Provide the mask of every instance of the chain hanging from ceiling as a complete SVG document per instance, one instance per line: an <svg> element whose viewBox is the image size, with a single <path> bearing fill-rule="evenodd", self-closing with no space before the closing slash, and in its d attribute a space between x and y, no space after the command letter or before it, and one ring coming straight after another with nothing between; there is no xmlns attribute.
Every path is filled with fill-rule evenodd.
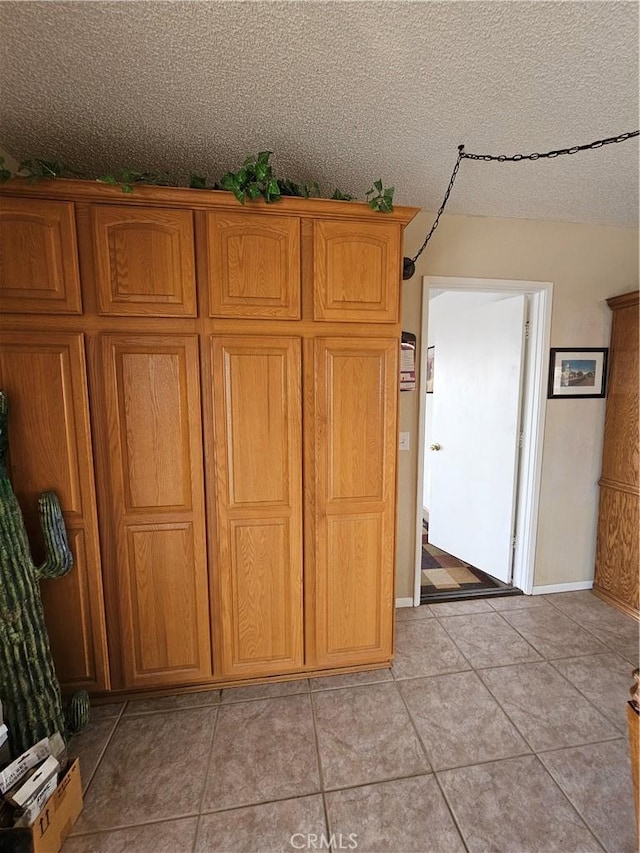
<svg viewBox="0 0 640 853"><path fill-rule="evenodd" d="M403 262L403 280L409 280L415 273L415 263L425 249L438 225L442 214L446 206L463 159L480 161L511 162L533 161L541 159L552 159L559 156L574 154L582 151L597 149L609 144L619 143L640 135L640 129L613 137L606 138L582 145L540 153L505 155L498 155L476 154L466 152L463 145L458 145L458 155L445 195L431 227L419 250L413 258L404 257Z"/></svg>

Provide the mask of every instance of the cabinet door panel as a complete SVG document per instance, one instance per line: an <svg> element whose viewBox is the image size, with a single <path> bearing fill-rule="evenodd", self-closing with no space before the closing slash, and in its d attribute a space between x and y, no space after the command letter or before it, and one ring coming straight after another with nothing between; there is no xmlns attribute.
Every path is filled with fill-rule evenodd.
<svg viewBox="0 0 640 853"><path fill-rule="evenodd" d="M191 210L94 205L92 213L97 291L100 314L108 315L151 316L195 316L195 273L193 219Z"/></svg>
<svg viewBox="0 0 640 853"><path fill-rule="evenodd" d="M295 217L266 216L254 213L212 213L208 213L209 281L210 305L211 316L224 317L252 317L298 319L300 315L300 220Z"/></svg>
<svg viewBox="0 0 640 853"><path fill-rule="evenodd" d="M397 322L399 317L399 296L401 276L401 228L397 223L337 222L316 220L314 224L314 316L316 320L329 320L349 322Z"/></svg>
<svg viewBox="0 0 640 853"><path fill-rule="evenodd" d="M395 474L398 346L395 339L320 339L315 342L315 382L314 405L317 430L313 440L313 464L309 466L307 488L314 493L313 544L309 549L313 582L308 588L307 618L313 627L313 656L317 665L336 666L389 660L392 650L395 543Z"/></svg>
<svg viewBox="0 0 640 853"><path fill-rule="evenodd" d="M73 203L21 198L3 198L0 207L0 309L5 312L71 314L81 313L74 207Z"/></svg>
<svg viewBox="0 0 640 853"><path fill-rule="evenodd" d="M115 546L110 561L118 577L110 589L119 615L124 686L153 686L201 681L211 675L203 479L198 347L196 336L104 334L102 338L105 401L109 440L109 459L105 461L105 477L110 500Z"/></svg>
<svg viewBox="0 0 640 853"><path fill-rule="evenodd" d="M246 337L212 337L216 471L214 486L217 496L218 522L217 564L219 621L221 628L220 656L223 675L238 677L290 671L302 666L302 549L300 340L288 338Z"/></svg>
<svg viewBox="0 0 640 853"><path fill-rule="evenodd" d="M36 517L38 496L45 490L54 490L61 503L70 545L74 556L74 566L65 577L44 581L41 586L46 621L58 674L64 688L107 689L109 685L102 583L96 512L83 340L82 334L8 332L3 335L0 351L0 386L7 392L10 410L9 417L10 460L13 485L24 514L36 561L42 558L39 525Z"/></svg>

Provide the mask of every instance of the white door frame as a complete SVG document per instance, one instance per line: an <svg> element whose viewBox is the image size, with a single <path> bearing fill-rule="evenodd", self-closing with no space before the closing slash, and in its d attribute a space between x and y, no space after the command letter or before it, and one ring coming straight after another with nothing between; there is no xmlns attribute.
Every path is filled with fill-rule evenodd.
<svg viewBox="0 0 640 853"><path fill-rule="evenodd" d="M549 282L433 276L424 276L422 282L422 299L419 374L418 468L416 500L415 563L414 606L420 605L422 538L422 516L424 481L424 451L426 396L426 363L429 293L430 288L461 291L492 291L518 294L525 293L530 296L528 349L525 366L522 421L523 443L520 459L517 491L516 542L514 552L513 585L530 595L533 589L536 542L546 403L546 395L551 325L553 283Z"/></svg>

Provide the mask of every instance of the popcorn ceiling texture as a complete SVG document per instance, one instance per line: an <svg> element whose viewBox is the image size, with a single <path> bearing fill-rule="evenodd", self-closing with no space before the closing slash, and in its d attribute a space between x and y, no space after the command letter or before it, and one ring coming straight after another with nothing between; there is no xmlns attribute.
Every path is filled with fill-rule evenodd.
<svg viewBox="0 0 640 853"><path fill-rule="evenodd" d="M377 177L396 186L396 202L438 208L461 142L475 153L523 153L584 143L638 127L638 6L635 2L503 3L467 2L299 2L128 2L116 3L0 2L0 144L17 157L58 157L73 168L100 173L124 164L141 169L166 169L183 178L192 170L217 177L260 149L274 149L276 172L298 180L317 179L322 186L363 194ZM539 163L501 164L463 163L448 209L453 213L634 225L638 211L638 145L636 140L599 150Z"/></svg>

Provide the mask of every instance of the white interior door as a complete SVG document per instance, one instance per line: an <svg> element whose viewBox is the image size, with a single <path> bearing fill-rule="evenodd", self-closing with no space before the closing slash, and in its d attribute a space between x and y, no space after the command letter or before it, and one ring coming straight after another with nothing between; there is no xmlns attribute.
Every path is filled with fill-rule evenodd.
<svg viewBox="0 0 640 853"><path fill-rule="evenodd" d="M429 539L432 544L507 583L511 580L521 394L523 366L526 295L520 295L475 306L446 319L446 328L439 327L434 362L434 391L429 397L432 411L432 445L425 451L430 454L431 478L429 517Z"/></svg>

